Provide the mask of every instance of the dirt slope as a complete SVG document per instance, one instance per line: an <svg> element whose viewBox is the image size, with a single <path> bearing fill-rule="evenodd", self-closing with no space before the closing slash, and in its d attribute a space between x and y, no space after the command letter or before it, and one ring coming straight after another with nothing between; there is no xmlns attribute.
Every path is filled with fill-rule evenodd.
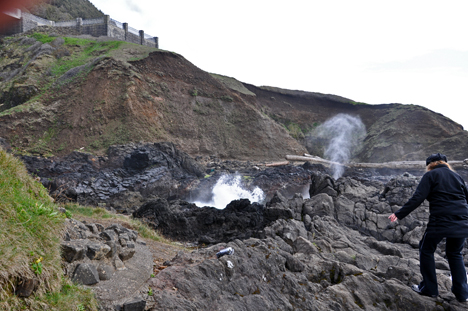
<svg viewBox="0 0 468 311"><path fill-rule="evenodd" d="M306 138L313 129L338 113L345 113L360 117L368 130L364 144L354 156L357 161L419 160L431 152L443 152L453 160L462 160L468 157L466 133L460 125L441 115L419 106L394 104L382 105L366 105L340 96L249 85L231 78L204 72L178 54L127 43L112 41L108 38L92 39L53 37L31 33L29 37L19 36L0 41L0 136L6 139L16 152L49 156L67 154L74 150L88 151L97 154L104 154L110 145L144 141L149 142L170 141L192 156L208 155L226 159L253 160L280 160L287 154L300 154L307 152L322 156L323 150L319 148L306 149Z"/></svg>
<svg viewBox="0 0 468 311"><path fill-rule="evenodd" d="M139 46L124 44L110 52L109 47L93 48L92 43L70 44L66 42L56 49L45 42L34 50L21 54L39 43L17 38L6 41L4 48L14 61L4 62L5 82L0 85L6 109L0 116L0 137L5 137L17 151L47 155L52 154L61 155L80 148L98 154L104 153L110 145L127 143L133 141L172 141L191 155L213 155L223 158L249 159L253 158L268 159L283 158L284 154L305 152L304 148L280 125L254 107L254 95L246 98L225 86L209 74L199 69L178 54L154 49L148 56L140 60L130 61L136 57L121 51L135 49L140 58ZM71 69L60 76L46 73L57 70L57 63L63 63L66 57L72 62L83 57L89 49L95 49L88 61L82 65ZM31 91L23 96L23 102L11 100L24 89ZM58 49L66 49L70 55L59 59L55 56ZM22 69L21 74L10 68ZM108 56L95 59L103 54Z"/></svg>

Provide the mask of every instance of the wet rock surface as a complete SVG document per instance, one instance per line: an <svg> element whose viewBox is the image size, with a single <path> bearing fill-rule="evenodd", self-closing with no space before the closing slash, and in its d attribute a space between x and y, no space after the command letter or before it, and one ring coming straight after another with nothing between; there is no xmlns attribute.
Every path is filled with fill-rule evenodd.
<svg viewBox="0 0 468 311"><path fill-rule="evenodd" d="M186 200L197 199L209 201L213 197L212 188L221 177L227 174L234 176L242 176L245 188L249 190L258 187L264 191L267 199L271 198L277 190L285 194L300 192L307 192L310 180L309 171L299 166L289 165L282 167L271 168L249 162L231 161L222 161L215 157L196 160L177 149L173 143L156 143L152 144L133 144L110 147L106 157L102 157L76 151L64 157L45 158L41 157L23 156L22 159L30 173L40 177L42 183L57 200L74 201L84 205L100 206L126 214L131 214L143 204L158 197L168 200L182 199Z"/></svg>
<svg viewBox="0 0 468 311"><path fill-rule="evenodd" d="M158 230L164 235L174 239L183 241L196 242L200 244L214 244L239 238L243 239L260 235L264 225L264 207L257 203L252 204L246 199L233 201L226 208L221 210L213 207L206 207L200 208L193 204L182 201L168 202L163 199L158 199L146 203L137 210L132 216L142 218L156 230Z"/></svg>
<svg viewBox="0 0 468 311"><path fill-rule="evenodd" d="M245 199L231 202L226 208L221 210L210 207L199 208L195 205L182 200L170 201L161 198L147 202L133 213L134 217L143 219L156 230L160 230L164 235L178 240L210 244L254 237L261 238L265 236L265 228L279 220L293 220L303 222L305 227L310 231L314 217L330 216L339 223L380 240L400 243L405 242L417 247L418 243L418 234L425 229L425 222L428 218L428 206L427 202L399 223L389 224L388 216L397 210L409 199L419 183L419 178L409 174L398 176L386 183L378 182L364 182L348 177L340 178L335 182L330 176L320 172L311 172L310 199L305 199L299 194L287 199L278 192L264 205L251 202Z"/></svg>

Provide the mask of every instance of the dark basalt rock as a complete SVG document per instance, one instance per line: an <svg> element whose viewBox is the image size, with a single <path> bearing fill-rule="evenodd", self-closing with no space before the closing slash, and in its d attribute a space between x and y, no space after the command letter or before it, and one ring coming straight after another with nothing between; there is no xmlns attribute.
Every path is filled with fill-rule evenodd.
<svg viewBox="0 0 468 311"><path fill-rule="evenodd" d="M78 282L90 282L90 278L95 276L93 270L86 266L80 267L85 271L77 276L78 266L85 263L90 264L94 267L100 267L97 269L98 275L105 276L104 280L109 280L112 274L108 267L117 260L119 265L114 267L116 270L125 268L125 262L132 258L136 252L135 242L137 241L138 233L119 224L114 224L105 228L101 224L85 223L69 218L65 235L66 239L61 242L62 254L63 259L69 264L65 264L65 269L70 277L79 278ZM125 245L121 245L120 241L126 241ZM99 229L103 231L98 236ZM102 280L98 277L97 281ZM82 278L81 274L85 275ZM81 283L89 285L88 283Z"/></svg>
<svg viewBox="0 0 468 311"><path fill-rule="evenodd" d="M67 219L67 224L65 236L69 241L62 241L62 251L64 272L73 281L79 284L85 285L92 289L100 303L100 310L109 311L118 309L143 310L146 303L140 290L153 271L153 257L145 242L138 238L138 233L119 224L114 224L105 227L97 223L87 223L72 219ZM123 246L121 241L126 241Z"/></svg>
<svg viewBox="0 0 468 311"><path fill-rule="evenodd" d="M98 273L100 281L101 280L110 280L114 271L114 268L109 265L105 264L100 264L97 268Z"/></svg>
<svg viewBox="0 0 468 311"><path fill-rule="evenodd" d="M146 305L146 301L142 299L134 299L134 300L127 302L123 304L123 311L141 311L145 310Z"/></svg>
<svg viewBox="0 0 468 311"><path fill-rule="evenodd" d="M392 181L387 184L366 184L346 178L336 181L335 188L337 195L335 199L324 192L303 201L303 211L308 211L303 220L281 218L271 222L264 222L263 238L238 239L204 248L200 248L190 253L181 252L170 261L163 263L168 266L147 283L155 295L146 301L148 310L173 310L177 309L202 310L339 310L431 310L436 303L441 309L464 310L466 306L457 302L450 291L449 270L440 247L436 252L437 272L440 298L432 299L419 295L410 290L409 285L422 281L419 273L418 250L404 243L405 237L388 234L396 230L402 231L405 224L389 225L388 218L384 226L381 219L389 216L393 209L380 194L386 189L391 192L399 185L412 186L412 182L404 181L411 176L402 176L402 183ZM280 205L285 209L291 209L292 216L299 203L298 198L287 200L277 194L266 206ZM166 224L174 212L170 201L161 214L152 213L153 221ZM358 215L362 210L365 217L352 218L340 216L341 207L339 200L346 200L348 208ZM315 206L321 203L320 196L328 202L327 213L314 213ZM234 248L234 253L217 259L215 254L226 247ZM356 229L355 221L360 220L362 227ZM390 243L390 239L397 239L400 243ZM219 239L215 236L210 236L214 241ZM217 218L213 216L208 223Z"/></svg>
<svg viewBox="0 0 468 311"><path fill-rule="evenodd" d="M85 263L84 263L77 266L72 278L73 281L79 284L86 285L93 285L99 282L99 275L95 266L91 264Z"/></svg>
<svg viewBox="0 0 468 311"><path fill-rule="evenodd" d="M106 158L76 151L66 156L49 158L23 156L22 159L29 171L40 178L42 183L49 191L52 197L60 201L75 201L83 205L99 206L125 214L131 214L143 204L158 197L168 200L189 200L193 198L207 202L213 198L212 188L223 175L228 174L243 176L243 186L250 191L258 187L265 193L265 201L270 200L277 191L288 198L295 193L307 194L310 182L310 167L289 165L278 167L258 167L252 164L235 161L220 161L216 159L208 163L208 170L203 165L186 154L176 149L172 143L134 144L109 147ZM205 178L205 170L210 172L209 178Z"/></svg>
<svg viewBox="0 0 468 311"><path fill-rule="evenodd" d="M89 259L94 260L99 260L103 258L111 251L111 247L101 242L97 242L92 243L88 243L87 246L87 252L86 254Z"/></svg>
<svg viewBox="0 0 468 311"><path fill-rule="evenodd" d="M86 254L87 246L82 243L78 241L63 241L61 244L62 253L62 257L68 262L70 263L84 258Z"/></svg>
<svg viewBox="0 0 468 311"><path fill-rule="evenodd" d="M60 158L46 158L23 156L22 159L29 171L40 177L43 184L50 192L52 196L59 200L72 200L84 205L100 205L110 208L114 206L132 210L136 209L147 198L153 196L159 196L167 198L177 196L184 196L187 187L195 180L204 175L204 168L194 160L186 154L178 150L170 143L156 143L154 144L144 144L120 146L114 146L108 149L108 157L99 157L86 153L74 152L67 156ZM141 198L136 201L137 206L129 206L121 203L130 196L136 192Z"/></svg>
<svg viewBox="0 0 468 311"><path fill-rule="evenodd" d="M222 210L211 207L204 207L200 208L193 204L183 201L177 201L169 202L164 199L157 199L146 203L139 208L132 216L142 218L162 234L181 241L194 241L207 244L211 244L239 238L244 239L253 236L262 236L261 229L264 227L263 206L256 203L251 204L249 200L245 199L232 201L226 208Z"/></svg>

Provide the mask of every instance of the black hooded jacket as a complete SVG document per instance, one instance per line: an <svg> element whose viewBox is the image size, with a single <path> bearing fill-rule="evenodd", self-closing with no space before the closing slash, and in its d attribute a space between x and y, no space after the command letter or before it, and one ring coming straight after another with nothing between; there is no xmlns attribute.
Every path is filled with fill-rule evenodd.
<svg viewBox="0 0 468 311"><path fill-rule="evenodd" d="M468 237L468 191L465 183L461 176L451 170L445 164L440 164L430 171L424 174L415 192L405 205L395 213L398 219L403 219L427 199L429 201L430 215L426 231L428 234L447 237Z"/></svg>

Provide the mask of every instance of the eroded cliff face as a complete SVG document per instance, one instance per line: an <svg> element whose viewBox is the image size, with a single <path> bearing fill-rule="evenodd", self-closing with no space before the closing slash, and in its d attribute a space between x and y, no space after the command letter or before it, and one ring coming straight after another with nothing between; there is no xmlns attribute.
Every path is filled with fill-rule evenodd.
<svg viewBox="0 0 468 311"><path fill-rule="evenodd" d="M367 105L339 96L248 85L231 78L204 72L178 54L103 38L70 38L65 34L49 36L50 28L35 29L42 32L2 39L0 50L2 58L0 62L0 134L16 152L47 156L68 154L76 149L103 156L109 146L134 142L155 142L170 141L192 156L212 155L225 159L252 160L278 160L289 154L301 154L308 152L323 157L323 146L315 142L313 129L339 113L360 117L367 130L367 135L362 145L353 156L355 161L372 162L424 159L429 153L440 152L447 154L450 160L462 160L466 158L467 135L460 125L441 115L419 106L394 104L382 105Z"/></svg>
<svg viewBox="0 0 468 311"><path fill-rule="evenodd" d="M55 41L43 44L35 39L18 37L4 40L4 54L9 55L10 61L3 62L2 105L0 136L6 138L14 149L28 153L48 155L63 155L77 149L103 154L110 145L144 141L150 142L169 141L176 143L181 149L192 155L213 155L225 158L247 159L252 158L269 159L282 158L285 154L306 152L304 148L280 125L256 108L254 95L241 97L238 92L231 90L207 73L199 69L175 53L154 50L138 61L129 61L145 53L139 46L118 42L118 49L98 47L93 42ZM80 57L87 54L88 58L84 64L59 75L60 64L68 57L70 62ZM26 88L33 90L20 99L13 95ZM57 58L58 49L64 49L70 55Z"/></svg>
<svg viewBox="0 0 468 311"><path fill-rule="evenodd" d="M444 116L421 106L396 104L369 105L334 95L280 89L269 87L257 87L250 85L244 85L252 92L256 94L256 104L275 120L287 127L292 135L308 147L309 153L323 157L324 150L321 142L314 137L313 130L327 120L341 113L360 118L367 131L366 137L361 147L353 156L355 161L368 162L380 162L404 160L421 160L426 158L428 154L440 151L450 155L451 160L462 160L466 158L467 134L463 127Z"/></svg>

